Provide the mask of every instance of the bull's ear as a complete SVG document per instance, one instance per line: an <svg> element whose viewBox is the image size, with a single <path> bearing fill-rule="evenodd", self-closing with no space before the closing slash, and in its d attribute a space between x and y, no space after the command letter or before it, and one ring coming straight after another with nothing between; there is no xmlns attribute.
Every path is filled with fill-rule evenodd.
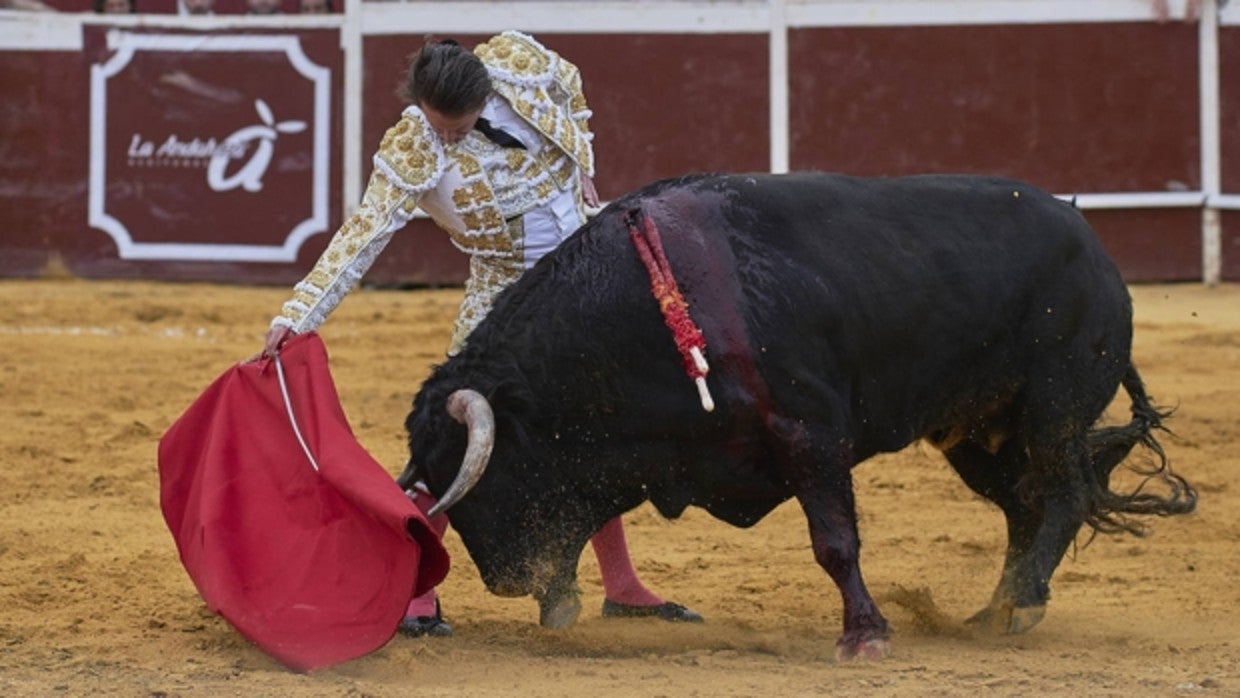
<svg viewBox="0 0 1240 698"><path fill-rule="evenodd" d="M538 410L536 398L528 382L521 380L508 380L497 384L486 394L488 401L492 406L495 414L498 438L513 445L523 448L529 444L528 426L534 424L538 418Z"/></svg>

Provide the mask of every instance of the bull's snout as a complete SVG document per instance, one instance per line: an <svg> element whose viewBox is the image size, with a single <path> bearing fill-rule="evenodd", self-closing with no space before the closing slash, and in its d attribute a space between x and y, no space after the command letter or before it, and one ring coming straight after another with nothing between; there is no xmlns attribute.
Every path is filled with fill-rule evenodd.
<svg viewBox="0 0 1240 698"><path fill-rule="evenodd" d="M503 597L519 597L533 594L535 590L532 575L528 566L523 564L503 565L484 565L479 565L483 583L490 593Z"/></svg>

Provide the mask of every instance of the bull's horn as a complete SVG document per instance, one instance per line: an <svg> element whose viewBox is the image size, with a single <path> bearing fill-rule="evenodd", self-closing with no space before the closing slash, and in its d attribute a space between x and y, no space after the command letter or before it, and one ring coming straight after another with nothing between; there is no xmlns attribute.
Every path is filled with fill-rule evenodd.
<svg viewBox="0 0 1240 698"><path fill-rule="evenodd" d="M486 398L474 390L462 389L451 394L447 401L447 411L455 419L468 428L468 442L461 467L455 479L443 496L428 512L428 517L433 517L457 503L481 478L487 466L494 442L495 429L493 412Z"/></svg>

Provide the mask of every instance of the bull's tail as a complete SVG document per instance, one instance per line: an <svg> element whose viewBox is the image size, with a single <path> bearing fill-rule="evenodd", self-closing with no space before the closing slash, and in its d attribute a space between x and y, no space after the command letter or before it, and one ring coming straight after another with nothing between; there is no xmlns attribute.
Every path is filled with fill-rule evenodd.
<svg viewBox="0 0 1240 698"><path fill-rule="evenodd" d="M1130 516L1167 516L1185 514L1194 511L1198 493L1184 478L1172 472L1165 452L1155 437L1155 431L1169 431L1161 424L1172 412L1152 406L1137 370L1131 364L1120 381L1132 401L1132 419L1127 425L1090 430L1088 438L1089 455L1096 482L1094 502L1086 523L1096 531L1104 533L1128 532L1140 536L1145 534L1144 526ZM1147 467L1133 466L1133 470L1146 477L1132 492L1125 494L1113 492L1109 486L1111 471L1125 459L1138 443L1153 453L1153 463ZM1163 495L1144 491L1152 479L1161 482L1169 492Z"/></svg>

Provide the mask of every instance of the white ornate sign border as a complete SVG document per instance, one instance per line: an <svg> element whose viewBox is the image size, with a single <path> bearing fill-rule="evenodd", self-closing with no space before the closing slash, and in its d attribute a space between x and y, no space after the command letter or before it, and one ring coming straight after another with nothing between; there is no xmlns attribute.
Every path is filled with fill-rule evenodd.
<svg viewBox="0 0 1240 698"><path fill-rule="evenodd" d="M328 138L331 69L314 63L302 51L299 38L291 35L229 35L209 36L178 34L135 34L118 30L109 33L108 43L117 53L104 64L91 66L91 89L89 204L89 224L105 231L115 240L121 259L153 260L271 262L295 262L299 248L308 237L327 229L327 203L329 147ZM280 51L286 54L291 65L314 84L314 106L312 215L294 226L281 246L236 244L135 242L123 223L107 213L104 208L106 136L106 112L107 80L122 70L132 59L135 52L142 49L165 51Z"/></svg>

